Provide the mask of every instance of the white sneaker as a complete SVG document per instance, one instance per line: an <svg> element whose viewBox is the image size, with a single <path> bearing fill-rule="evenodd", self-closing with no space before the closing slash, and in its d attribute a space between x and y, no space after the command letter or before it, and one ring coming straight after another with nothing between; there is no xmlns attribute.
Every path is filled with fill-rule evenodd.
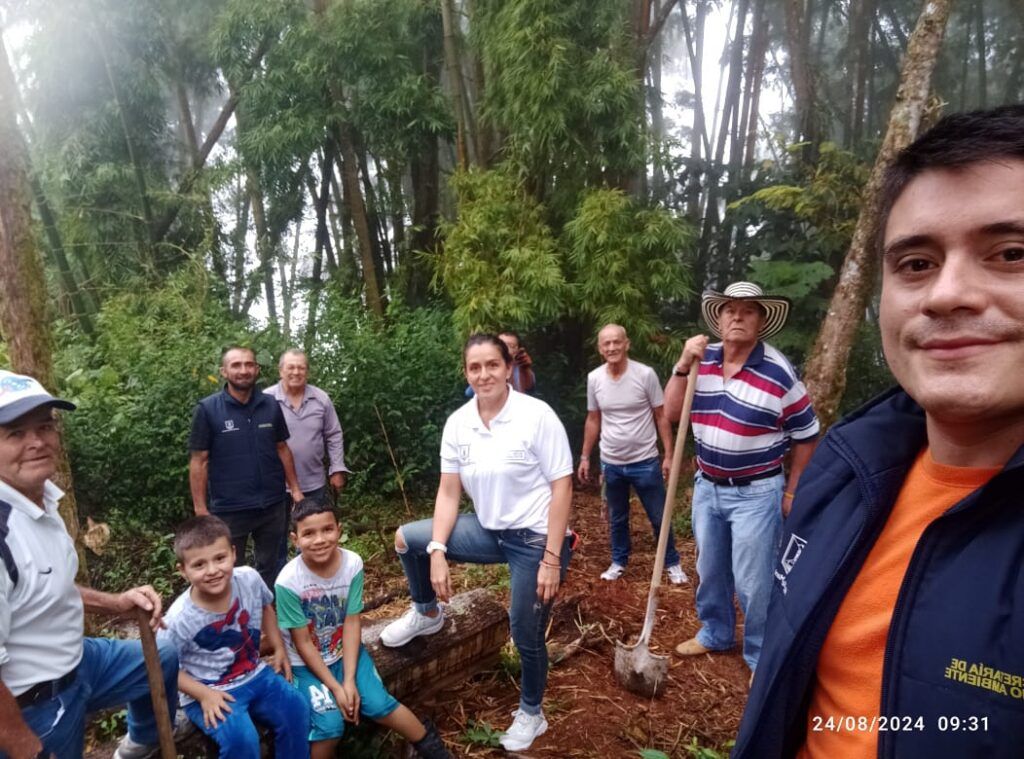
<svg viewBox="0 0 1024 759"><path fill-rule="evenodd" d="M132 740L126 732L119 743L113 754L113 759L146 759L157 756L160 750L159 744L155 745L150 745L140 744Z"/></svg>
<svg viewBox="0 0 1024 759"><path fill-rule="evenodd" d="M399 619L389 624L381 631L380 638L382 645L389 647L401 647L416 637L436 633L444 627L444 617L443 610L438 606L438 614L433 617L422 614L412 607Z"/></svg>
<svg viewBox="0 0 1024 759"><path fill-rule="evenodd" d="M667 571L670 582L675 585L680 585L688 582L688 578L680 564L677 564L672 566L668 567Z"/></svg>
<svg viewBox="0 0 1024 759"><path fill-rule="evenodd" d="M613 581L618 579L625 573L625 567L617 563L613 562L600 576L602 580Z"/></svg>
<svg viewBox="0 0 1024 759"><path fill-rule="evenodd" d="M514 720L512 724L499 740L505 751L522 751L528 749L536 738L546 732L548 724L542 712L535 715L530 715L518 709L513 712Z"/></svg>

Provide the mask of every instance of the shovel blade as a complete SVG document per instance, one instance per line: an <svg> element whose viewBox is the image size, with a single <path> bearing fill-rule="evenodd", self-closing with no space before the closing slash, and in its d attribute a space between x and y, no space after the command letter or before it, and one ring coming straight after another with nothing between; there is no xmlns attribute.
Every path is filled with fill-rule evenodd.
<svg viewBox="0 0 1024 759"><path fill-rule="evenodd" d="M627 646L619 642L616 647L614 672L618 682L629 691L648 698L659 697L663 694L667 680L669 664L668 657L652 654L645 643L639 643L633 646Z"/></svg>

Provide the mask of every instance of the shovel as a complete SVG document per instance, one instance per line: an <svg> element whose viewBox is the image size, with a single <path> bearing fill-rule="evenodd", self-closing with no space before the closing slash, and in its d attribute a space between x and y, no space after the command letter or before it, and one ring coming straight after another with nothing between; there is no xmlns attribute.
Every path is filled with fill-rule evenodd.
<svg viewBox="0 0 1024 759"><path fill-rule="evenodd" d="M137 617L151 699L158 731L161 759L176 759L177 754L173 738L173 729L170 719L164 680L154 633L150 625L150 613L138 607Z"/></svg>
<svg viewBox="0 0 1024 759"><path fill-rule="evenodd" d="M651 654L648 645L655 621L658 591L663 571L668 539L672 526L672 518L687 429L696 386L699 360L695 360L690 368L670 472L662 520L643 627L637 643L629 647L620 641L616 645L614 673L619 683L629 691L648 697L660 696L664 690L669 661L667 656Z"/></svg>

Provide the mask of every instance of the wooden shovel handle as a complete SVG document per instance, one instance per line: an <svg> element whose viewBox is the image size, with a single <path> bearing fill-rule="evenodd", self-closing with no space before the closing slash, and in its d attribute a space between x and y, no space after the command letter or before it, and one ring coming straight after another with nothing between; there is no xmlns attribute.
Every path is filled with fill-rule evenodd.
<svg viewBox="0 0 1024 759"><path fill-rule="evenodd" d="M690 368L678 428L669 477L661 526L652 576L651 587L652 593L660 586L664 565L668 539L672 529L672 520L686 437L700 363L699 359L695 359Z"/></svg>
<svg viewBox="0 0 1024 759"><path fill-rule="evenodd" d="M170 718L163 674L154 633L150 625L150 613L136 606L137 619L152 703L158 731L161 759L176 759L177 754L173 739L173 729Z"/></svg>

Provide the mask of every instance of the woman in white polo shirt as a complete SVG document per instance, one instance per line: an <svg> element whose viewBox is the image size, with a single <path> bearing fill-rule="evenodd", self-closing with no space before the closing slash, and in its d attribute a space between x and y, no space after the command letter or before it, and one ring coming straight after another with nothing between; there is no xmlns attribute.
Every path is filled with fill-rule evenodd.
<svg viewBox="0 0 1024 759"><path fill-rule="evenodd" d="M410 587L414 608L382 631L381 642L390 647L402 646L415 637L439 632L445 622L437 599L446 600L452 595L448 561L479 563L509 563L511 579L511 632L521 658L522 684L520 704L512 725L500 741L507 750L524 750L548 728L541 709L548 665L544 636L551 604L564 576L571 553L571 541L567 530L572 492L572 458L565 429L551 408L544 402L512 390L508 383L514 363L505 344L497 336L478 334L469 338L463 352L465 375L476 396L448 417L441 442L441 475L433 518L404 525L396 532L396 547ZM459 514L459 501L464 488L474 504L474 514Z"/></svg>

